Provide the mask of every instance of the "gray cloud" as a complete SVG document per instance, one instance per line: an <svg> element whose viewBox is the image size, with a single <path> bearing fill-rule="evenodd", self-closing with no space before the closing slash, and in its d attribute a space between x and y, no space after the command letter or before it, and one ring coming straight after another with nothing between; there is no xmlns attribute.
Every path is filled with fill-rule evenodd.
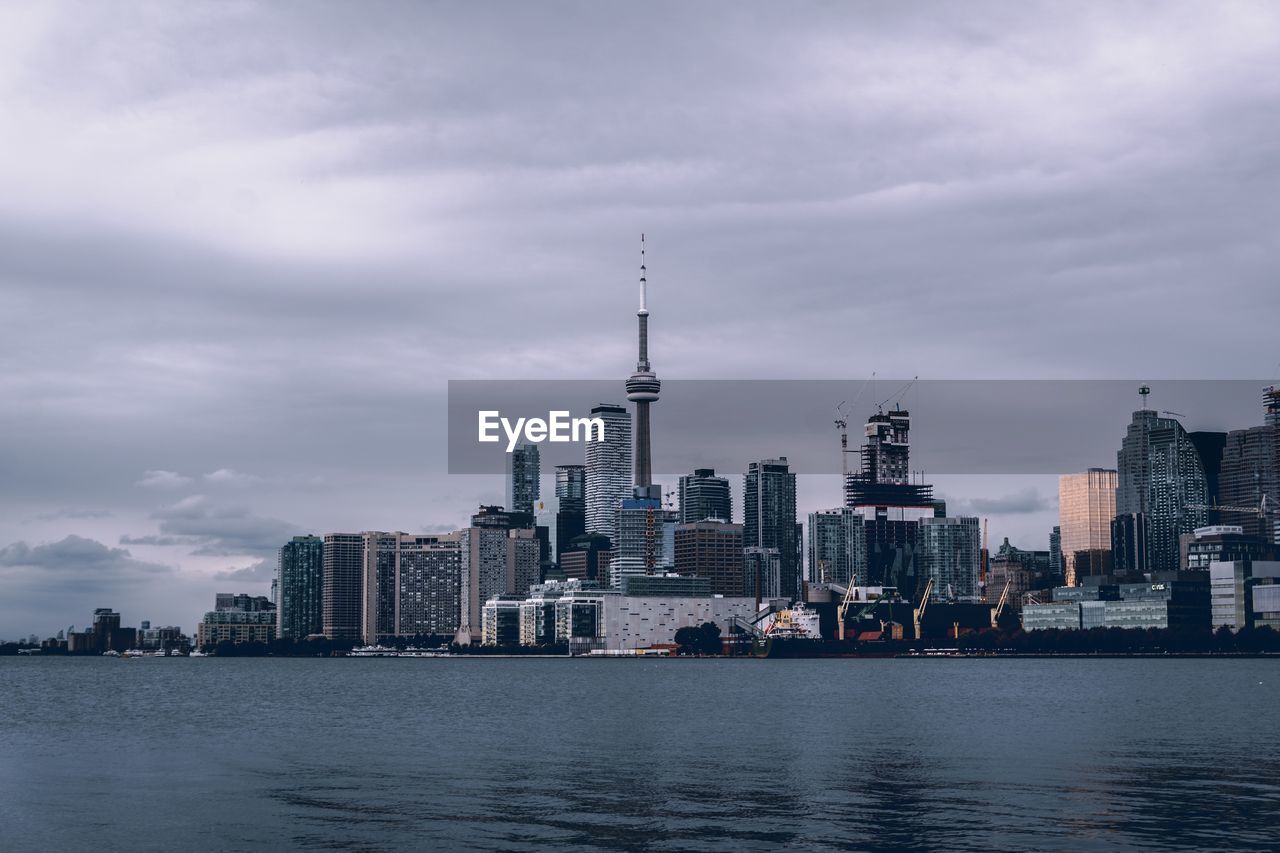
<svg viewBox="0 0 1280 853"><path fill-rule="evenodd" d="M193 495L152 513L163 537L195 545L193 554L205 556L254 555L265 555L273 553L286 541L300 530L289 522L253 515L247 506L219 504L202 495Z"/></svg>
<svg viewBox="0 0 1280 853"><path fill-rule="evenodd" d="M166 565L134 559L127 549L109 547L98 541L74 535L68 535L59 541L31 546L21 540L0 549L0 568L48 570L64 580L84 580L96 582L105 579L116 581L143 580L155 575L172 572L172 568Z"/></svg>
<svg viewBox="0 0 1280 853"><path fill-rule="evenodd" d="M222 581L232 581L269 582L276 574L276 566L268 561L263 560L242 568L229 568L215 574L215 579Z"/></svg>
<svg viewBox="0 0 1280 853"><path fill-rule="evenodd" d="M134 484L146 488L175 489L184 486L192 482L191 478L173 471L161 470L147 470L141 479Z"/></svg>
<svg viewBox="0 0 1280 853"><path fill-rule="evenodd" d="M947 498L948 512L952 514L983 515L1014 515L1044 512L1055 508L1056 502L1046 497L1033 487L1028 487L1021 490L995 497Z"/></svg>

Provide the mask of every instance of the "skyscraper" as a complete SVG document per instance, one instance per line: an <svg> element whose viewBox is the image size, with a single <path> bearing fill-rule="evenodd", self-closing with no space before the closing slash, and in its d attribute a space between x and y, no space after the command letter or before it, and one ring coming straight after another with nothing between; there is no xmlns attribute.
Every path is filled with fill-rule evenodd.
<svg viewBox="0 0 1280 853"><path fill-rule="evenodd" d="M750 462L744 480L744 547L773 548L778 550L781 590L781 595L792 598L799 597L801 544L800 527L796 522L796 476L790 472L786 457Z"/></svg>
<svg viewBox="0 0 1280 853"><path fill-rule="evenodd" d="M1060 579L1064 577L1064 567L1061 544L1061 528L1059 524L1051 529L1049 540L1049 572L1055 578Z"/></svg>
<svg viewBox="0 0 1280 853"><path fill-rule="evenodd" d="M529 587L539 582L541 544L533 527L515 525L533 521L526 516L504 513L495 507L484 507L472 517L471 526L458 532L460 555L460 624L457 637L459 642L479 641L482 629L482 608L489 599L502 594L527 595Z"/></svg>
<svg viewBox="0 0 1280 853"><path fill-rule="evenodd" d="M507 510L514 512L532 513L540 495L540 457L538 445L521 441L506 457L506 474Z"/></svg>
<svg viewBox="0 0 1280 853"><path fill-rule="evenodd" d="M556 467L556 500L558 504L555 519L555 531L553 556L558 565L565 548L573 541L586 532L585 465L562 465Z"/></svg>
<svg viewBox="0 0 1280 853"><path fill-rule="evenodd" d="M697 469L691 474L680 477L678 489L680 523L685 524L711 519L717 519L728 522L732 520L732 505L729 479L716 476L714 469Z"/></svg>
<svg viewBox="0 0 1280 853"><path fill-rule="evenodd" d="M378 642L379 638L397 634L395 621L397 592L398 588L396 566L398 534L368 530L362 534L363 543L362 626L361 635L364 642L370 644Z"/></svg>
<svg viewBox="0 0 1280 853"><path fill-rule="evenodd" d="M1092 468L1084 472L1059 476L1059 505L1061 544L1066 582L1068 586L1078 585L1087 576L1108 575L1112 573L1111 522L1116 513L1116 494L1117 472L1109 469Z"/></svg>
<svg viewBox="0 0 1280 853"><path fill-rule="evenodd" d="M1118 478L1114 514L1136 514L1145 519L1145 541L1149 557L1144 561L1149 571L1177 571L1179 559L1179 535L1206 525L1208 521L1207 505L1210 497L1210 484L1197 444L1176 419L1159 416L1155 411L1144 409L1135 412L1117 455ZM1071 555L1064 540L1064 551L1069 560Z"/></svg>
<svg viewBox="0 0 1280 853"><path fill-rule="evenodd" d="M675 553L674 562L676 572L681 575L709 578L713 595L738 596L743 594L744 577L743 534L742 525L721 521L701 520L696 522L679 524L675 527L674 540Z"/></svg>
<svg viewBox="0 0 1280 853"><path fill-rule="evenodd" d="M337 640L357 640L361 637L363 609L362 603L364 539L361 534L335 534L325 534L323 542L324 576L323 631L326 637Z"/></svg>
<svg viewBox="0 0 1280 853"><path fill-rule="evenodd" d="M295 536L280 549L278 560L278 616L277 636L282 638L303 639L312 634L320 634L323 630L324 556L323 539L316 536Z"/></svg>
<svg viewBox="0 0 1280 853"><path fill-rule="evenodd" d="M813 583L834 583L842 585L866 585L866 532L864 516L846 507L809 513L809 577Z"/></svg>
<svg viewBox="0 0 1280 853"><path fill-rule="evenodd" d="M411 636L421 634L452 636L459 627L461 582L460 533L421 535L402 533L366 532L363 536L365 581L362 638L367 643L374 643L390 636Z"/></svg>
<svg viewBox="0 0 1280 853"><path fill-rule="evenodd" d="M867 419L859 473L848 476L845 485L845 505L866 518L867 574L858 580L864 584L895 587L907 596L913 596L923 588L925 582L916 563L920 519L945 516L945 505L933 498L931 485L910 482L909 459L910 414L905 410L895 409L887 413L879 411Z"/></svg>
<svg viewBox="0 0 1280 853"><path fill-rule="evenodd" d="M610 583L613 588L622 589L625 578L641 575L651 575L674 567L674 536L677 517L675 511L663 508L660 501L650 498L634 497L622 500L619 511L616 536L612 541L610 564Z"/></svg>
<svg viewBox="0 0 1280 853"><path fill-rule="evenodd" d="M978 602L981 598L979 579L981 541L979 523L977 517L934 517L921 519L919 525L921 563L924 575L933 579L933 598L965 602Z"/></svg>
<svg viewBox="0 0 1280 853"><path fill-rule="evenodd" d="M652 483L652 466L650 440L650 404L659 400L660 382L651 368L648 355L647 272L645 262L644 239L642 234L640 278L640 304L637 312L638 322L638 357L636 370L626 381L627 399L636 405L635 458L635 497L661 500L661 489Z"/></svg>
<svg viewBox="0 0 1280 853"><path fill-rule="evenodd" d="M1246 534L1274 543L1280 543L1280 461L1280 387L1270 386L1263 391L1264 425L1230 432L1226 437L1219 477L1219 500L1222 505L1251 510L1246 512L1231 510L1221 511L1221 523L1241 526Z"/></svg>
<svg viewBox="0 0 1280 853"><path fill-rule="evenodd" d="M619 405L601 403L592 408L590 416L602 419L605 427L603 441L587 441L585 478L586 500L586 532L603 534L611 539L616 535L617 513L623 499L632 496L631 437L631 418L626 409Z"/></svg>

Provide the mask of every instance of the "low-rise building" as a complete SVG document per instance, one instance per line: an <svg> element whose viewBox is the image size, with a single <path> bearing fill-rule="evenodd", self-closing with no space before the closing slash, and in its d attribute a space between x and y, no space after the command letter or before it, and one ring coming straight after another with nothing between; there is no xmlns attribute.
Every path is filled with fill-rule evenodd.
<svg viewBox="0 0 1280 853"><path fill-rule="evenodd" d="M1280 561L1246 560L1212 562L1209 567L1209 575L1213 629L1226 627L1234 631L1267 625L1280 630Z"/></svg>
<svg viewBox="0 0 1280 853"><path fill-rule="evenodd" d="M215 609L206 613L197 627L197 645L203 649L211 648L224 641L239 644L253 642L266 644L276 640L277 616L275 606L266 597L219 593L216 597Z"/></svg>
<svg viewBox="0 0 1280 853"><path fill-rule="evenodd" d="M1052 604L1027 604L1022 610L1024 630L1113 628L1130 629L1173 629L1190 632L1208 630L1210 618L1210 590L1208 578L1203 572L1171 572L1153 574L1152 580L1140 583L1109 584L1081 587L1060 587L1054 590Z"/></svg>

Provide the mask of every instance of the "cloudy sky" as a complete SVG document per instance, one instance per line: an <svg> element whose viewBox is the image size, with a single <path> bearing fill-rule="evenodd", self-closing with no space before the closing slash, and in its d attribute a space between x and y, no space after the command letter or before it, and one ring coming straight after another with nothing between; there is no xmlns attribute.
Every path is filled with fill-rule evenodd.
<svg viewBox="0 0 1280 853"><path fill-rule="evenodd" d="M501 500L498 479L444 474L444 391L448 378L615 378L632 369L637 235L649 234L654 363L663 378L826 378L858 383L869 374L955 378L1275 378L1276 364L1280 8L1271 3L920 4L860 3L71 3L5 4L0 30L0 638L85 624L94 605L191 629L217 590L266 591L275 548L293 532L370 529L439 530L459 525L477 502ZM1043 548L1057 500L1052 477L939 482L955 504L992 515L992 536ZM802 482L803 510L836 502L835 477Z"/></svg>

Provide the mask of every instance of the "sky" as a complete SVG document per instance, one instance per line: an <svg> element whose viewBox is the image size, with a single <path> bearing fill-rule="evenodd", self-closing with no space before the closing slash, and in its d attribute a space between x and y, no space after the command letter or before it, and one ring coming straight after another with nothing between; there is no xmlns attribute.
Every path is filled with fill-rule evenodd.
<svg viewBox="0 0 1280 853"><path fill-rule="evenodd" d="M217 591L267 592L278 545L298 532L455 529L482 502L502 502L501 478L446 474L445 393L448 379L620 379L633 369L638 235L648 235L652 361L663 379L842 379L854 390L868 376L1146 380L1277 377L1275 256L1280 208L1280 8L1272 3L287 3L49 2L0 8L0 638L85 625L95 606L191 631ZM991 516L991 538L1044 549L1057 509L1054 477L975 477L935 480L955 508ZM838 502L837 477L801 477L801 513Z"/></svg>

